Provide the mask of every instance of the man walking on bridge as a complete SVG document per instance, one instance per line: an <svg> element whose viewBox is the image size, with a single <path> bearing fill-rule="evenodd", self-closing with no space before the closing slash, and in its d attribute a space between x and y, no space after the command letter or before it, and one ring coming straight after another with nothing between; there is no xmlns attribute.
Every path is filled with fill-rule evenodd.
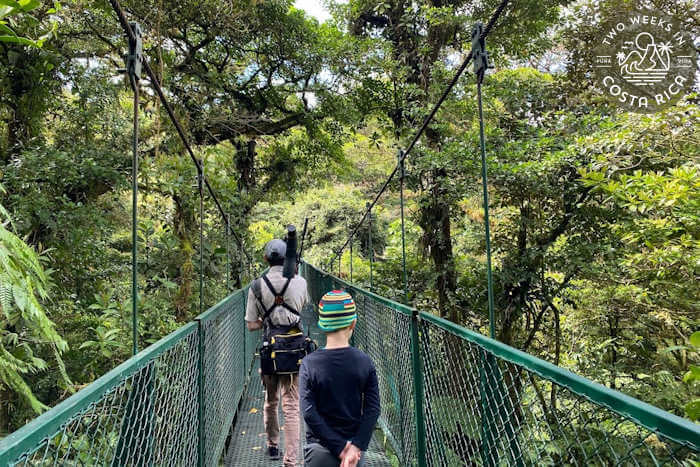
<svg viewBox="0 0 700 467"><path fill-rule="evenodd" d="M285 448L283 463L285 467L295 466L297 460L299 441L299 401L298 370L302 351L296 348L293 342L297 342L299 336L303 337L300 314L304 306L310 301L305 279L297 275L290 279L283 276L283 267L286 250L286 243L279 239L274 239L266 244L264 251L264 259L270 266L269 271L252 283L249 291L245 318L249 331L263 328L263 345L261 349L261 373L265 396L263 417L267 439L267 454L274 459L279 459L279 441L278 404L281 395L284 418ZM270 351L284 341L291 342L283 352Z"/></svg>

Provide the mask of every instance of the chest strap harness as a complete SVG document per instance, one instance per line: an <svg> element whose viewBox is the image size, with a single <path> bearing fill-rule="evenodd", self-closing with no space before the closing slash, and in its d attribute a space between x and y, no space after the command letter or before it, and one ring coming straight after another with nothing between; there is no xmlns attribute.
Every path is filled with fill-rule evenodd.
<svg viewBox="0 0 700 467"><path fill-rule="evenodd" d="M270 281L266 274L261 277L270 291L275 296L274 302L269 308L265 306L262 300L262 294L259 288L259 284L253 284L258 286L256 291L254 286L254 294L258 300L264 311L263 318L263 322L267 321L270 315L276 308L281 306L295 315L299 317L299 312L285 302L284 296L290 283L291 279L287 278L286 282L280 292L278 293Z"/></svg>

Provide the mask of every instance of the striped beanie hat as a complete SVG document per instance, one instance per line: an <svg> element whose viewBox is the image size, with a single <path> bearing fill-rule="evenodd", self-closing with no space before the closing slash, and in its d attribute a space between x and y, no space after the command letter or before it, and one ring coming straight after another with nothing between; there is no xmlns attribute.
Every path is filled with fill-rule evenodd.
<svg viewBox="0 0 700 467"><path fill-rule="evenodd" d="M344 291L338 290L334 290L325 294L319 303L319 316L318 325L323 331L330 332L342 329L348 327L357 317L355 304L351 295Z"/></svg>

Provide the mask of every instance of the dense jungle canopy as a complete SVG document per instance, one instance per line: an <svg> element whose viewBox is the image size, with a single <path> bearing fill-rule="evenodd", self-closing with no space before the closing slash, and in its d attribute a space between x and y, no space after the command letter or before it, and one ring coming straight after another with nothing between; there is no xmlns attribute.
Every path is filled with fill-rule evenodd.
<svg viewBox="0 0 700 467"><path fill-rule="evenodd" d="M205 199L204 242L198 241L199 203L195 168L147 80L141 80L139 206L139 348L143 348L192 319L199 311L199 251L204 252L204 307L211 306L259 271L264 243L283 234L285 224L309 222L304 259L326 267L396 164L396 151L407 143L471 46L471 27L476 20L486 21L498 2L494 0L330 0L331 19L321 23L287 0L129 0L122 3L129 17L144 29L144 52L161 82L245 248L257 264L250 265L226 229L211 199ZM523 0L514 2L486 42L494 65L483 85L489 179L497 339L691 420L700 418L700 114L697 88L674 105L653 114L627 113L604 99L593 87L591 41L599 32L598 13L639 6L625 0ZM0 0L0 341L0 436L12 431L130 357L131 160L132 91L122 71L127 42L108 1L68 0L64 2ZM486 267L476 95L473 75L463 76L406 162L408 297L410 304L486 334L488 330ZM374 211L371 253L368 223L362 224L354 244L353 281L369 284L369 254L374 254L374 290L403 301L398 184L393 185ZM683 28L696 39L700 30L700 11L694 0L648 0L643 6L684 18ZM348 278L351 254L344 250L340 275Z"/></svg>

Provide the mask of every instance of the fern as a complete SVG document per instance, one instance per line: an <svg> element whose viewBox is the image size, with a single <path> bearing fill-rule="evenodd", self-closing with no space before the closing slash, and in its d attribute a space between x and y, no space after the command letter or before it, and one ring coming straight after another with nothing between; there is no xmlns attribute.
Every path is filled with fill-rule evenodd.
<svg viewBox="0 0 700 467"><path fill-rule="evenodd" d="M38 413L48 408L36 398L23 377L27 375L45 371L48 365L45 360L36 355L34 350L27 342L28 340L49 347L57 363L62 382L68 389L71 385L60 354L67 349L67 342L57 333L53 323L46 314L40 301L46 299L47 295L48 278L42 266L40 256L22 239L6 228L7 224L12 225L6 210L0 206L0 216L5 218L6 224L0 226L0 384L19 395Z"/></svg>

